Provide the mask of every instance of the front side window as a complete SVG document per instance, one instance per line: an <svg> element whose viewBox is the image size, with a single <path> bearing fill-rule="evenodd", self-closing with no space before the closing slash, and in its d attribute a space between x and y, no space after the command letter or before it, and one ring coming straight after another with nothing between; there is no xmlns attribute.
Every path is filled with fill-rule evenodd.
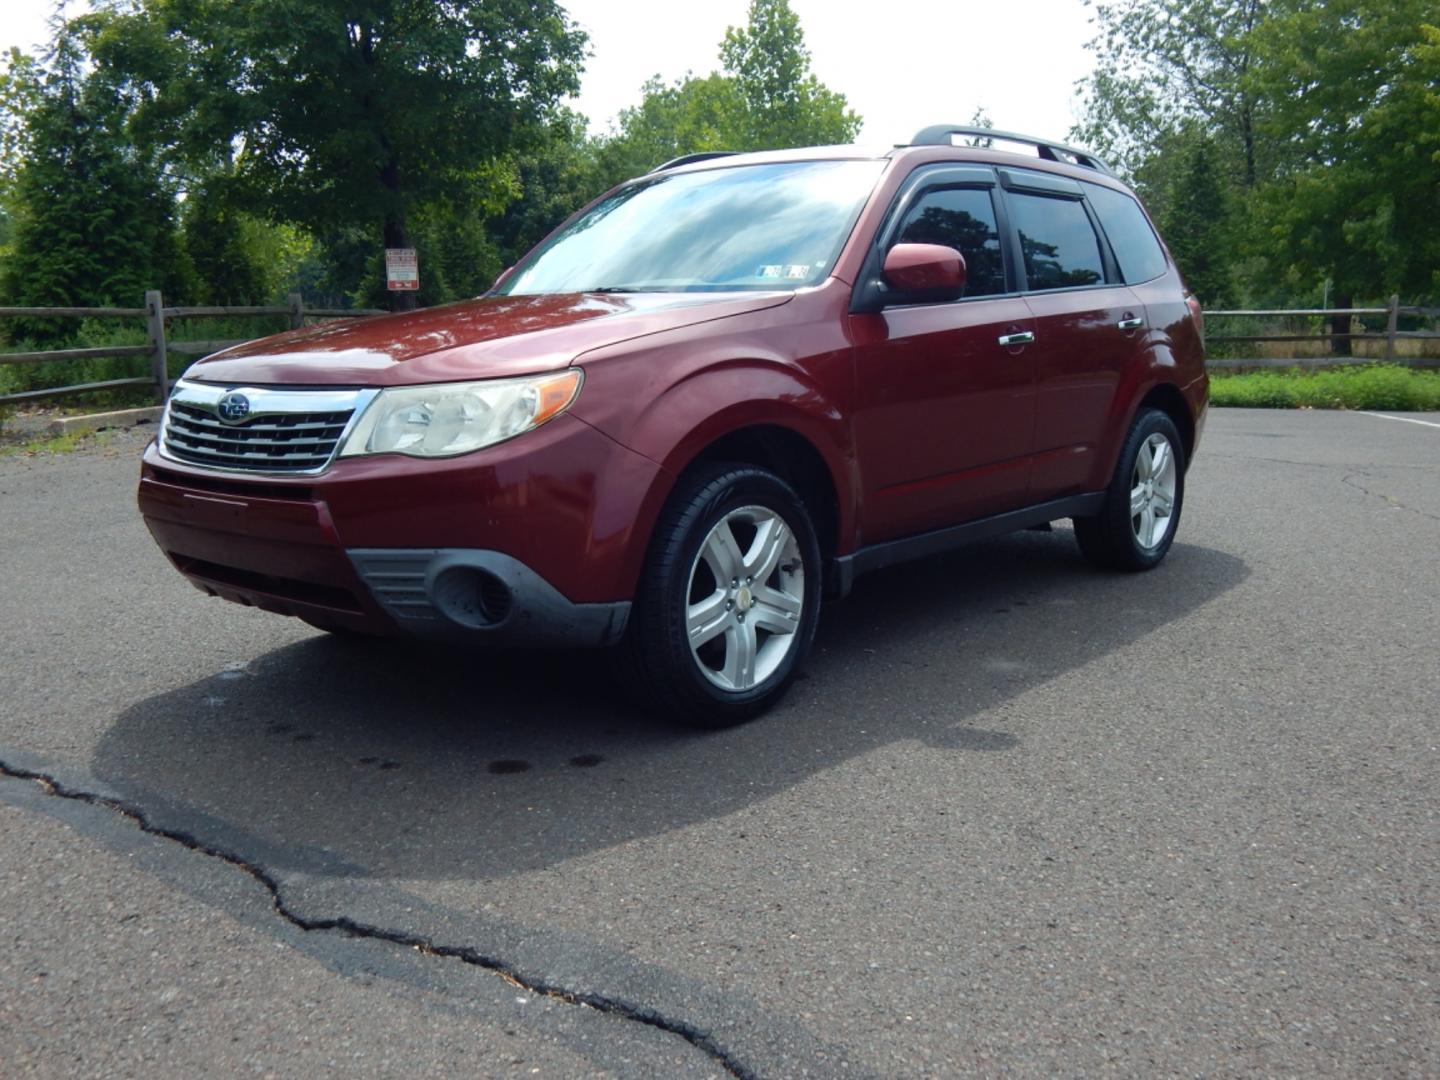
<svg viewBox="0 0 1440 1080"><path fill-rule="evenodd" d="M594 206L537 249L496 289L496 293L521 295L597 291L724 291L792 289L817 283L827 276L886 163L878 160L839 160L724 167L644 178L621 189Z"/></svg>
<svg viewBox="0 0 1440 1080"><path fill-rule="evenodd" d="M1134 284L1150 280L1166 272L1166 259L1157 237L1136 199L1107 187L1086 183L1089 200L1107 236L1125 282Z"/></svg>
<svg viewBox="0 0 1440 1080"><path fill-rule="evenodd" d="M1007 207L1020 239L1028 288L1038 290L1092 285L1104 282L1104 272L1098 238L1082 203L1077 200L1012 192L1007 195Z"/></svg>
<svg viewBox="0 0 1440 1080"><path fill-rule="evenodd" d="M895 242L938 244L956 249L964 256L967 271L964 297L1003 294L1005 287L998 228L989 189L967 188L930 189L922 195L907 214L896 236Z"/></svg>

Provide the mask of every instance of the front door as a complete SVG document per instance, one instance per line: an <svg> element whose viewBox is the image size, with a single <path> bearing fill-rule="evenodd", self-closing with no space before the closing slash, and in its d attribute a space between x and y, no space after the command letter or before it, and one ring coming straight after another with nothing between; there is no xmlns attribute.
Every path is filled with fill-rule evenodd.
<svg viewBox="0 0 1440 1080"><path fill-rule="evenodd" d="M854 434L864 493L863 543L872 543L984 517L1023 505L1029 484L1029 458L1034 422L1034 320L1022 297L1009 284L991 184L944 182L945 170L935 170L937 182L912 191L884 246L902 242L944 244L960 251L968 264L965 296L953 302L887 307L881 312L852 315L857 377Z"/></svg>

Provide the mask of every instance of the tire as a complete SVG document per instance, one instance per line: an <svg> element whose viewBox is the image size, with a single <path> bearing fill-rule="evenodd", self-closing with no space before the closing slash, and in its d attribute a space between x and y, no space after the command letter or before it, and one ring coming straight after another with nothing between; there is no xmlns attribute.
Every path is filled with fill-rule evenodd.
<svg viewBox="0 0 1440 1080"><path fill-rule="evenodd" d="M811 645L818 619L822 581L819 545L809 512L793 488L774 473L750 465L722 464L700 468L682 477L656 525L640 580L625 637L620 647L620 673L631 694L644 706L675 723L707 728L728 727L756 717L774 705L790 685Z"/></svg>
<svg viewBox="0 0 1440 1080"><path fill-rule="evenodd" d="M1124 443L1100 513L1092 517L1074 519L1075 536L1083 554L1094 564L1110 570L1141 571L1152 569L1162 561L1172 545L1179 523L1183 504L1186 467L1184 445L1173 421L1162 411L1148 407L1139 412Z"/></svg>

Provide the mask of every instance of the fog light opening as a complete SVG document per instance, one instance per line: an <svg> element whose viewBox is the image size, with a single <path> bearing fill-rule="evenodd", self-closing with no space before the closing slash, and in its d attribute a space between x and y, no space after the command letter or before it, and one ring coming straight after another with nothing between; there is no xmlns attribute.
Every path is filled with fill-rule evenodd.
<svg viewBox="0 0 1440 1080"><path fill-rule="evenodd" d="M486 629L499 625L509 616L513 607L513 595L507 585L494 574L477 568L460 566L448 569L437 578L432 589L431 599L434 606L450 620L469 629Z"/></svg>

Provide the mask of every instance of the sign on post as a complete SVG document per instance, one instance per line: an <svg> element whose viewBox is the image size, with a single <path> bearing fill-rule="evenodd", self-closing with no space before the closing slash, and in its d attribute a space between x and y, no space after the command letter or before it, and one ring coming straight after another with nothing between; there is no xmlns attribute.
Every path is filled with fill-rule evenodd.
<svg viewBox="0 0 1440 1080"><path fill-rule="evenodd" d="M412 248L402 248L398 249L386 248L385 253L387 289L391 291L418 291L418 260L416 250Z"/></svg>

